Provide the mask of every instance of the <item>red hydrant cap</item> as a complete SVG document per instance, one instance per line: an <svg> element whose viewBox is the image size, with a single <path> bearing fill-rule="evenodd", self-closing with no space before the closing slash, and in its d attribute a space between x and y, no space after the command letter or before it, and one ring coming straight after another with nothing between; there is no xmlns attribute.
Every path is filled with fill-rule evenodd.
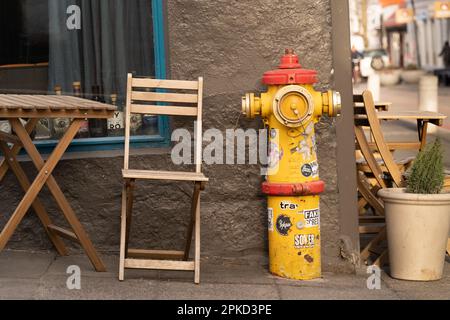
<svg viewBox="0 0 450 320"><path fill-rule="evenodd" d="M279 65L279 69L275 70L269 71L264 74L262 82L267 85L276 85L299 84L313 84L317 82L317 72L313 70L302 69L301 64L300 66L298 55L296 55L292 49L286 49L285 54L281 59L281 64Z"/></svg>

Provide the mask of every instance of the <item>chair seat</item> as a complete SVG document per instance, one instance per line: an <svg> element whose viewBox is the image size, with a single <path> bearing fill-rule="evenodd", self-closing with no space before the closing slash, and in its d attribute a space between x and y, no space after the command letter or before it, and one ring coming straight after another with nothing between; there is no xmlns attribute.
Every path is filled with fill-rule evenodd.
<svg viewBox="0 0 450 320"><path fill-rule="evenodd" d="M185 181L206 182L210 180L202 174L204 173L188 172L161 171L139 170L122 170L123 178L128 179L136 179L159 180L164 180Z"/></svg>

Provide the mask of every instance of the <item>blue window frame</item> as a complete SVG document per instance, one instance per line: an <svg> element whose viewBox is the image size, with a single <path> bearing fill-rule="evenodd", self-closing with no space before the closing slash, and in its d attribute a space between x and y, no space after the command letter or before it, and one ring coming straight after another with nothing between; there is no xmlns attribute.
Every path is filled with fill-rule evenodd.
<svg viewBox="0 0 450 320"><path fill-rule="evenodd" d="M153 29L155 66L155 77L159 79L165 79L167 67L166 50L166 41L164 7L164 2L161 0L152 0ZM116 150L124 148L124 137L104 137L100 138L75 139L68 148L68 152L104 151L107 150ZM131 139L132 148L167 147L170 145L170 138L169 121L167 116L160 116L158 119L158 134L151 136L132 136ZM44 140L42 141L34 141L41 153L51 153L58 142L57 140Z"/></svg>

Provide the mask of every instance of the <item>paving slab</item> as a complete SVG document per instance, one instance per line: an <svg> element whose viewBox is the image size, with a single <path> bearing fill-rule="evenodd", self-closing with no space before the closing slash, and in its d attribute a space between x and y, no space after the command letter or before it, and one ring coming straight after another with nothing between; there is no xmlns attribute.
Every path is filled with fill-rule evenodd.
<svg viewBox="0 0 450 320"><path fill-rule="evenodd" d="M37 297L39 299L51 300L55 299L62 300L104 300L102 299L125 300L129 299L138 300L152 300L156 298L156 291L159 285L157 281L145 280L129 280L121 282L116 279L101 277L81 277L81 289L68 289L67 284L67 277L60 275L50 275L42 278Z"/></svg>
<svg viewBox="0 0 450 320"><path fill-rule="evenodd" d="M242 299L249 300L273 300L280 299L280 296L277 287L273 285L235 284L212 284L203 282L199 285L195 285L190 283L186 283L165 281L161 281L157 294L157 299L184 300L182 299L203 300L238 300Z"/></svg>
<svg viewBox="0 0 450 320"><path fill-rule="evenodd" d="M0 278L38 279L45 274L57 255L53 253L30 252L20 251L12 251L6 250L1 252L0 253Z"/></svg>
<svg viewBox="0 0 450 320"><path fill-rule="evenodd" d="M328 288L320 287L311 287L289 286L279 286L281 299L296 300L347 300L351 299L364 300L391 300L400 298L395 292L387 288L378 290L370 290L366 288L356 288L326 287Z"/></svg>
<svg viewBox="0 0 450 320"><path fill-rule="evenodd" d="M40 279L24 279L10 278L8 279L0 278L0 300L30 300L37 299L40 285Z"/></svg>
<svg viewBox="0 0 450 320"><path fill-rule="evenodd" d="M201 268L201 282L206 283L215 284L219 283L224 284L244 284L267 285L275 284L275 281L265 267L254 265L241 265L227 264L221 265L217 263L202 263ZM194 276L193 272L169 271L159 271L159 280L179 281L186 282L193 282Z"/></svg>

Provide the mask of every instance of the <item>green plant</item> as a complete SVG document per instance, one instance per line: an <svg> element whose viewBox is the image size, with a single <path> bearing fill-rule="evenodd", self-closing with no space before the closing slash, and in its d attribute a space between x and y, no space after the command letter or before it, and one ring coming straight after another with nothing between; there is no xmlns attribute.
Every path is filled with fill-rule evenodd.
<svg viewBox="0 0 450 320"><path fill-rule="evenodd" d="M439 194L443 188L444 182L443 150L440 140L436 139L432 145L428 145L425 150L419 153L407 177L406 185L407 184L406 192L410 193L423 194Z"/></svg>

